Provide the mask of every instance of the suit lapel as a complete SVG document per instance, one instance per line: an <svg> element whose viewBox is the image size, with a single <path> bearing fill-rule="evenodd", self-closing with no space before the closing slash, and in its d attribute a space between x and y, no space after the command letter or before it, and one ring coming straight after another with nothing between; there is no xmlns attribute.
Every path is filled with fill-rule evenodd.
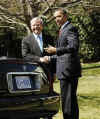
<svg viewBox="0 0 100 119"><path fill-rule="evenodd" d="M41 52L40 48L37 41L36 42L35 38L33 34L31 34L31 39L30 37L31 42L30 42L34 50L35 49L38 53L38 51Z"/></svg>
<svg viewBox="0 0 100 119"><path fill-rule="evenodd" d="M64 28L63 26L62 30L70 24L69 20L66 24L65 26L64 24Z"/></svg>
<svg viewBox="0 0 100 119"><path fill-rule="evenodd" d="M57 42L56 46L59 47L61 42L62 36L63 32L64 34L64 29L70 24L69 20L68 23L61 29L60 30L60 35Z"/></svg>
<svg viewBox="0 0 100 119"><path fill-rule="evenodd" d="M43 31L42 36L43 44L43 48L46 47L46 39L47 41L46 36Z"/></svg>

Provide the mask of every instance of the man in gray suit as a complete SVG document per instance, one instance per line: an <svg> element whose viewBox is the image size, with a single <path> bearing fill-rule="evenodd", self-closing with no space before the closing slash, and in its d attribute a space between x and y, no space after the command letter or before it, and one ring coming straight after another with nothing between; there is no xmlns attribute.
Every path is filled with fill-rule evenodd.
<svg viewBox="0 0 100 119"><path fill-rule="evenodd" d="M79 37L77 29L74 27L73 26L68 20L67 12L63 9L57 9L54 14L55 20L57 24L60 28L59 37L56 44L56 48L51 46L47 48L45 48L46 52L51 53L55 53L55 55L53 56L48 57L44 57L45 61L47 60L47 62L54 60L56 57L56 72L57 76L60 81L61 93L62 102L62 106L63 118L66 119L79 119L79 110L78 106L76 93L77 91L78 79L81 75L81 69L80 60L78 55L79 45Z"/></svg>
<svg viewBox="0 0 100 119"><path fill-rule="evenodd" d="M32 62L42 63L40 64L43 66L46 64L43 64L43 63L45 59L41 58L46 55L48 54L44 52L44 48L48 46L48 44L53 45L53 43L54 43L52 38L49 36L45 34L44 35L43 28L43 22L41 18L40 17L37 17L33 18L30 22L32 32L29 36L25 37L22 41L22 55L24 59L29 60ZM48 118L45 119L52 119L52 117ZM51 65L49 63L49 69ZM47 66L47 69L45 65L46 71L48 68ZM53 71L51 74L53 75ZM35 119L37 119L36 117Z"/></svg>
<svg viewBox="0 0 100 119"><path fill-rule="evenodd" d="M32 33L25 37L22 41L22 54L23 58L34 62L43 62L43 58L41 58L45 55L46 55L44 51L44 48L48 46L48 44L52 44L53 46L53 39L49 36L46 35L43 31L43 21L40 17L37 17L33 18L30 22Z"/></svg>
<svg viewBox="0 0 100 119"><path fill-rule="evenodd" d="M44 66L48 65L43 63L44 62L43 60L45 59L41 58L46 55L47 55L49 54L45 52L44 49L46 47L49 45L54 45L54 40L50 35L46 34L46 33L43 29L43 21L40 17L36 17L34 18L30 21L30 25L31 27L32 33L25 37L22 41L22 57L27 60L30 60L31 62L35 62L39 63L47 69L49 69ZM51 64L48 64L51 71L51 75L55 74L52 72L55 72L55 70L51 70Z"/></svg>

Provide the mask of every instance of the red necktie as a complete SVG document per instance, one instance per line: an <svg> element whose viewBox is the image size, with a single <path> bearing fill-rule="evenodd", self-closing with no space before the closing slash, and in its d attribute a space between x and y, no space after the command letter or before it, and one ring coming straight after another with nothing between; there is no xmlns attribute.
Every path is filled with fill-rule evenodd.
<svg viewBox="0 0 100 119"><path fill-rule="evenodd" d="M61 34L61 28L59 31L59 37Z"/></svg>

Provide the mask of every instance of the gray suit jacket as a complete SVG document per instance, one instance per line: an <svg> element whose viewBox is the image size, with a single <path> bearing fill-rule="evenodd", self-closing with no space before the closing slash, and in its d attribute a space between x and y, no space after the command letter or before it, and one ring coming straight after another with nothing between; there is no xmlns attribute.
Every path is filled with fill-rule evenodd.
<svg viewBox="0 0 100 119"><path fill-rule="evenodd" d="M79 45L79 38L77 29L74 27L73 27L71 23L69 23L65 25L63 29L62 29L59 37L57 41L56 48L57 48L57 52L56 56L52 56L51 59L52 61L55 57L57 61L56 62L56 70L58 79L66 79L66 77L77 77L81 76L81 69L80 60L78 55Z"/></svg>
<svg viewBox="0 0 100 119"><path fill-rule="evenodd" d="M24 59L29 60L33 62L39 62L40 61L40 57L45 56L43 55L47 55L49 54L45 54L47 53L43 51L42 53L38 44L33 35L33 34L28 35L30 36L25 37L22 41L22 56ZM42 34L43 40L43 48L48 46L48 44L53 45L54 45L54 40L53 42L54 39L49 35L45 35L44 33Z"/></svg>
<svg viewBox="0 0 100 119"><path fill-rule="evenodd" d="M29 34L29 36L24 38L22 41L22 54L23 58L34 62L37 61L39 61L39 59L42 55L41 51L40 50L39 46L32 33L30 36Z"/></svg>

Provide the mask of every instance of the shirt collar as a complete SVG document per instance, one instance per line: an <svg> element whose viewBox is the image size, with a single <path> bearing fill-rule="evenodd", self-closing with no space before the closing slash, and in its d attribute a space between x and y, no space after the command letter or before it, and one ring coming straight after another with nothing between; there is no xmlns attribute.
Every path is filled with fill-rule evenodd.
<svg viewBox="0 0 100 119"><path fill-rule="evenodd" d="M34 33L33 34L36 39L39 35L40 38L42 38L42 37L42 32L38 35Z"/></svg>

